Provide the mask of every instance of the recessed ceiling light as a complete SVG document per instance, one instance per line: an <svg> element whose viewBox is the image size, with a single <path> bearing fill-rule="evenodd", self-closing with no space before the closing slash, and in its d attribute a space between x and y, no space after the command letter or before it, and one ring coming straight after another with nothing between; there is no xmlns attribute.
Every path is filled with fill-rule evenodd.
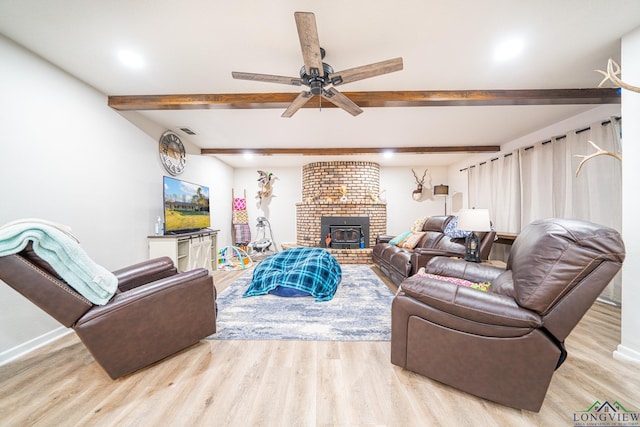
<svg viewBox="0 0 640 427"><path fill-rule="evenodd" d="M244 159L249 160L253 158L253 153L250 151L245 151L243 154Z"/></svg>
<svg viewBox="0 0 640 427"><path fill-rule="evenodd" d="M392 150L387 150L383 152L383 157L386 158L392 158L394 153L393 152Z"/></svg>
<svg viewBox="0 0 640 427"><path fill-rule="evenodd" d="M141 56L136 53L132 51L126 50L120 50L118 53L118 57L121 62L125 65L131 68L135 68L136 69L144 67L144 62Z"/></svg>
<svg viewBox="0 0 640 427"><path fill-rule="evenodd" d="M506 41L502 43L497 46L494 52L494 56L495 60L500 61L506 61L514 58L522 52L524 45L524 43L522 39L515 38Z"/></svg>

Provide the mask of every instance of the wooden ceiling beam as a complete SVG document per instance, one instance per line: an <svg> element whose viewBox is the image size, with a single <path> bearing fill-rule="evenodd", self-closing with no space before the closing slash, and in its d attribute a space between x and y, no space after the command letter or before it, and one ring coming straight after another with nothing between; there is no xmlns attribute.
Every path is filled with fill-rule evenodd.
<svg viewBox="0 0 640 427"><path fill-rule="evenodd" d="M351 155L374 154L383 154L387 152L391 152L398 154L453 153L477 153L496 152L500 151L500 145L486 145L482 146L445 146L423 147L388 147L384 148L376 147L326 148L249 148L245 149L225 148L205 148L201 149L201 154L206 155L236 155L249 153L260 156L273 155L317 155L321 156L332 155Z"/></svg>
<svg viewBox="0 0 640 427"><path fill-rule="evenodd" d="M360 107L408 107L449 106L487 106L542 105L595 104L617 104L621 103L620 88L588 88L586 89L543 89L521 90L459 90L437 91L389 91L367 92L342 92ZM120 111L210 109L264 109L271 108L286 109L299 93L245 93L243 94L214 94L168 95L108 96L108 106ZM310 101L302 108L317 108L317 103ZM323 103L323 108L336 108L332 103Z"/></svg>

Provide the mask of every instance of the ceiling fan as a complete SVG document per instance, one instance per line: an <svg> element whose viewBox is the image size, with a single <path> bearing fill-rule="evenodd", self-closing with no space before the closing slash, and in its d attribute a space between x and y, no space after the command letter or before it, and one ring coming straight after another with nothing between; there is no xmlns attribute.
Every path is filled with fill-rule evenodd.
<svg viewBox="0 0 640 427"><path fill-rule="evenodd" d="M336 90L335 86L401 70L403 66L402 57L335 72L329 64L323 62L325 50L320 47L316 23L314 14L309 12L294 12L304 63L299 73L300 77L292 77L241 72L232 72L233 78L238 79L259 81L299 86L308 86L309 90L300 93L283 113L282 117L291 117L312 98L318 95L354 116L362 113L362 109L345 95Z"/></svg>

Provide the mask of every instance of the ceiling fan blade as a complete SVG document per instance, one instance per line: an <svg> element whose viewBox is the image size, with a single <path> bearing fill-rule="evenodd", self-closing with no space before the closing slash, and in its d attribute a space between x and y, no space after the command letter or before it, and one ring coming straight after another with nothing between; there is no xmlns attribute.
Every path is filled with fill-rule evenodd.
<svg viewBox="0 0 640 427"><path fill-rule="evenodd" d="M282 76L265 74L261 74L241 72L237 72L233 71L231 76L235 79L249 80L256 81L285 84L288 85L301 86L303 82L301 78Z"/></svg>
<svg viewBox="0 0 640 427"><path fill-rule="evenodd" d="M295 113L307 103L313 96L310 92L304 91L298 95L280 117L288 118L292 117Z"/></svg>
<svg viewBox="0 0 640 427"><path fill-rule="evenodd" d="M393 72L398 71L403 69L403 61L401 57L375 63L357 67L333 73L328 76L333 85L335 86L376 76Z"/></svg>
<svg viewBox="0 0 640 427"><path fill-rule="evenodd" d="M322 97L327 100L351 114L351 115L356 116L364 111L347 97L334 88L332 87L327 90L323 90Z"/></svg>
<svg viewBox="0 0 640 427"><path fill-rule="evenodd" d="M314 14L309 12L294 12L301 47L306 73L311 76L317 75L324 76L324 72L322 62L322 57L316 23Z"/></svg>

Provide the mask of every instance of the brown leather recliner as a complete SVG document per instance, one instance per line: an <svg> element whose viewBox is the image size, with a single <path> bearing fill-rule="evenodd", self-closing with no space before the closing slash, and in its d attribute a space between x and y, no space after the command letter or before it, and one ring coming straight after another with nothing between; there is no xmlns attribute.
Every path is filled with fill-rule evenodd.
<svg viewBox="0 0 640 427"><path fill-rule="evenodd" d="M426 267L426 273L465 279L474 282L491 282L488 292L418 275L405 280L392 306L391 363L470 393L508 406L539 412L554 371L566 358L564 341L595 300L620 269L625 256L625 249L620 234L612 229L583 221L560 219L538 220L525 227L512 245L506 269L442 257L433 258Z"/></svg>
<svg viewBox="0 0 640 427"><path fill-rule="evenodd" d="M95 359L113 379L129 374L192 345L216 331L215 290L212 278L206 269L198 269L178 274L171 259L164 257L143 262L113 272L118 280L118 291L104 306L94 305L66 284L50 266L34 253L29 243L26 249L15 255L0 257L0 278L65 326L73 328Z"/></svg>

